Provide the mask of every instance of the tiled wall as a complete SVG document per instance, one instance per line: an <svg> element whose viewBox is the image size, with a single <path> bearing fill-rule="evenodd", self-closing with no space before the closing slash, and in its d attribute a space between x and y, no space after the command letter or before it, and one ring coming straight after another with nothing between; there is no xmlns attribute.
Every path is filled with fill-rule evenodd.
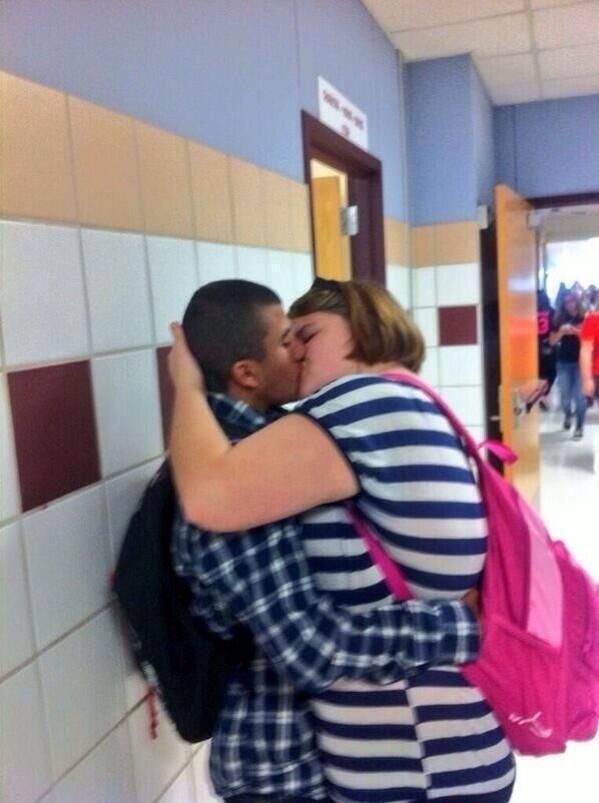
<svg viewBox="0 0 599 803"><path fill-rule="evenodd" d="M479 229L474 221L464 221L426 226L417 226L411 228L412 300L413 315L424 335L428 354L421 375L437 389L475 436L482 438L485 430L482 322L482 304L480 270Z"/></svg>
<svg viewBox="0 0 599 803"><path fill-rule="evenodd" d="M0 611L2 638L0 644L0 799L22 803L80 803L94 800L121 803L211 801L205 768L205 748L193 753L163 720L158 741L149 741L142 686L128 661L109 598L108 579L127 521L143 487L162 457L168 395L164 372L169 320L179 318L195 287L216 278L241 276L271 285L287 304L311 284L312 272L308 200L305 185L133 119L5 73L0 73L0 273Z"/></svg>
<svg viewBox="0 0 599 803"><path fill-rule="evenodd" d="M388 288L404 308L408 309L412 306L411 299L410 241L409 226L404 222L388 217L384 221L384 228L386 263L386 283Z"/></svg>
<svg viewBox="0 0 599 803"><path fill-rule="evenodd" d="M22 803L80 803L95 800L129 803L212 801L205 767L206 749L192 752L163 720L157 742L149 741L142 685L128 661L110 600L108 580L127 521L143 487L161 460L169 398L165 367L170 321L179 318L194 288L213 279L238 276L269 284L287 304L310 285L312 270L308 198L304 185L207 147L13 75L0 73L0 503L0 611L2 630L0 665L0 799ZM409 231L405 222L385 218L388 284L404 306L410 307Z"/></svg>

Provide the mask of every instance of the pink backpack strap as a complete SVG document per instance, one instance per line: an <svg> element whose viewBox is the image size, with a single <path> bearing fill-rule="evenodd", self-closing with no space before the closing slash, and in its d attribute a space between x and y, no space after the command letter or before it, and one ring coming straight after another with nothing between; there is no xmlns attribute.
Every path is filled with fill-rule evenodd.
<svg viewBox="0 0 599 803"><path fill-rule="evenodd" d="M348 504L346 508L351 518L354 529L361 536L367 547L373 562L379 567L385 578L388 588L398 600L412 599L412 595L398 566L385 551L353 504Z"/></svg>
<svg viewBox="0 0 599 803"><path fill-rule="evenodd" d="M464 443L467 449L468 454L474 458L477 463L482 463L480 451L483 447L494 454L500 461L510 464L517 460L517 455L508 447L498 441L486 440L478 445L464 425L443 399L426 383L413 373L400 371L387 371L380 375L412 386L419 389L435 402L437 406L450 422L454 430Z"/></svg>

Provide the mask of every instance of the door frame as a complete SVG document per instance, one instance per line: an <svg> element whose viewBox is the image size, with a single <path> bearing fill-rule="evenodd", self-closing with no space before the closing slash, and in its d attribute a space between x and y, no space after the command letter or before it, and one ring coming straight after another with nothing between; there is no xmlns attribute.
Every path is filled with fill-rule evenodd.
<svg viewBox="0 0 599 803"><path fill-rule="evenodd" d="M363 213L360 222L362 239L359 233L351 238L352 276L357 279L370 278L384 285L386 279L383 213L382 176L382 164L380 160L363 150L328 127L302 109L301 115L303 146L304 172L305 181L310 189L310 200L312 235L314 239L314 228L312 210L311 179L310 160L314 158L348 174L348 200L350 204L356 202L358 194L368 196L368 213L365 220ZM364 254L369 261L369 265L364 265Z"/></svg>

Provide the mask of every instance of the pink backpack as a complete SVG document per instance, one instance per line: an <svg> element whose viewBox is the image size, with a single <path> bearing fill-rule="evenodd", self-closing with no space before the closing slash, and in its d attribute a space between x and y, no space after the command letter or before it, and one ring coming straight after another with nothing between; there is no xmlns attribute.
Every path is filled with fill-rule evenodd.
<svg viewBox="0 0 599 803"><path fill-rule="evenodd" d="M482 458L479 450L485 447L504 462L514 462L517 456L501 443L487 441L479 446L443 400L423 382L411 374L388 372L385 376L419 388L435 402L451 423L477 467L479 485L488 520L488 549L480 587L482 642L478 659L461 667L462 674L485 695L513 748L523 754L538 755L562 752L568 740L590 740L597 732L599 721L599 591L588 575L574 561L563 543L552 540L538 515L509 484ZM384 551L356 511L352 508L353 525L366 542L372 558L382 570L390 589L398 599L406 599L412 596L397 566Z"/></svg>

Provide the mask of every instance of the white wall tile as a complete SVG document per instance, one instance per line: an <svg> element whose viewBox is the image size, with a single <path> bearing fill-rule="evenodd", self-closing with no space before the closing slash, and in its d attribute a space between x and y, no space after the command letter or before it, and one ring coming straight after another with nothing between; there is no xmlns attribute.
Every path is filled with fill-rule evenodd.
<svg viewBox="0 0 599 803"><path fill-rule="evenodd" d="M438 357L439 349L432 347L426 347L425 359L420 371L420 375L423 380L434 387L438 386L439 382L439 372Z"/></svg>
<svg viewBox="0 0 599 803"><path fill-rule="evenodd" d="M453 306L477 304L481 301L480 276L480 265L476 263L467 263L465 264L445 265L436 267L437 302L439 306Z"/></svg>
<svg viewBox="0 0 599 803"><path fill-rule="evenodd" d="M157 459L106 482L111 541L113 558L116 559L129 521L135 510L150 479L161 465L162 459Z"/></svg>
<svg viewBox="0 0 599 803"><path fill-rule="evenodd" d="M245 246L236 246L237 275L238 278L258 283L266 286L269 280L267 264L267 249Z"/></svg>
<svg viewBox="0 0 599 803"><path fill-rule="evenodd" d="M0 374L0 522L16 515L20 510L20 504L15 453L8 391L4 374Z"/></svg>
<svg viewBox="0 0 599 803"><path fill-rule="evenodd" d="M484 426L466 426L471 435L478 444L486 439L486 430Z"/></svg>
<svg viewBox="0 0 599 803"><path fill-rule="evenodd" d="M121 621L120 634L121 632L121 643L123 659L123 678L127 711L131 711L147 694L149 690L148 684L135 661L127 634L127 625L120 612L117 609L116 614Z"/></svg>
<svg viewBox="0 0 599 803"><path fill-rule="evenodd" d="M294 300L301 296L309 289L313 282L315 277L314 272L314 268L311 254L295 252L295 257L296 268L295 277L295 296Z"/></svg>
<svg viewBox="0 0 599 803"><path fill-rule="evenodd" d="M387 288L404 309L408 309L412 307L411 290L411 272L410 268L399 265L391 264L387 266Z"/></svg>
<svg viewBox="0 0 599 803"><path fill-rule="evenodd" d="M73 228L14 222L2 222L0 230L0 261L3 267L3 280L0 284L0 306L2 313L5 361L7 365L46 361L88 354L89 349L84 290L77 230Z"/></svg>
<svg viewBox="0 0 599 803"><path fill-rule="evenodd" d="M44 699L47 712L53 773L55 780L71 767L112 729L126 712L122 675L121 649L118 632L112 612L102 613L40 656L39 661Z"/></svg>
<svg viewBox="0 0 599 803"><path fill-rule="evenodd" d="M439 380L441 386L483 385L482 371L481 346L475 345L473 346L443 346L439 348Z"/></svg>
<svg viewBox="0 0 599 803"><path fill-rule="evenodd" d="M441 387L440 395L444 398L463 424L479 427L483 426L484 422L484 413L483 390L482 386L468 386L466 387Z"/></svg>
<svg viewBox="0 0 599 803"><path fill-rule="evenodd" d="M273 249L267 251L267 276L266 285L274 291L281 299L283 307L287 310L290 304L295 300L298 264L296 258L296 253Z"/></svg>
<svg viewBox="0 0 599 803"><path fill-rule="evenodd" d="M2 725L0 729L0 799L9 803L33 803L50 787L51 777L41 694L34 664L30 665L0 684L0 710L2 714Z"/></svg>
<svg viewBox="0 0 599 803"><path fill-rule="evenodd" d="M198 287L194 242L188 240L152 236L147 238L147 242L156 343L170 343L172 339L169 328L170 321L181 321L186 307L192 295Z"/></svg>
<svg viewBox="0 0 599 803"><path fill-rule="evenodd" d="M92 360L93 389L97 419L102 472L105 476L124 470L158 456L163 450L156 358L154 350L146 350L138 352L97 358Z"/></svg>
<svg viewBox="0 0 599 803"><path fill-rule="evenodd" d="M159 803L195 803L196 800L194 791L193 780L190 767L188 765L170 787L164 795L160 798ZM203 800L203 798L198 799Z"/></svg>
<svg viewBox="0 0 599 803"><path fill-rule="evenodd" d="M0 676L15 668L32 656L34 651L33 628L29 602L23 549L18 525L15 523L0 529L0 632L2 636L2 645L0 651Z"/></svg>
<svg viewBox="0 0 599 803"><path fill-rule="evenodd" d="M208 741L199 746L199 748L192 759L192 768L194 776L197 799L203 803L219 803L222 799L216 796L210 779L208 766L210 745Z"/></svg>
<svg viewBox="0 0 599 803"><path fill-rule="evenodd" d="M413 317L423 336L427 347L434 347L438 346L438 311L436 307L418 307L413 310Z"/></svg>
<svg viewBox="0 0 599 803"><path fill-rule="evenodd" d="M149 738L147 713L145 706L141 706L132 713L128 719L131 735L134 768L137 793L136 803L151 803L169 784L181 770L187 758L187 747L179 738L165 713L161 710L159 723L158 738L154 740Z"/></svg>
<svg viewBox="0 0 599 803"><path fill-rule="evenodd" d="M412 292L412 307L429 307L437 305L435 283L435 267L420 267L412 270L411 282Z"/></svg>
<svg viewBox="0 0 599 803"><path fill-rule="evenodd" d="M198 287L213 281L224 279L236 278L236 258L235 247L231 245L201 241L195 242L198 267Z"/></svg>
<svg viewBox="0 0 599 803"><path fill-rule="evenodd" d="M24 517L22 522L29 572L33 610L34 627L37 645L41 649L81 621L106 605L109 600L109 576L112 566L108 529L108 519L103 489L98 485Z"/></svg>
<svg viewBox="0 0 599 803"><path fill-rule="evenodd" d="M56 799L62 803L124 803L135 802L135 792L132 761L127 723L119 727L103 741L79 764L60 781L54 789Z"/></svg>
<svg viewBox="0 0 599 803"><path fill-rule="evenodd" d="M83 229L82 234L84 266L88 291L93 349L95 353L151 344L153 340L150 311L150 297L145 267L145 253L142 235L98 230Z"/></svg>

